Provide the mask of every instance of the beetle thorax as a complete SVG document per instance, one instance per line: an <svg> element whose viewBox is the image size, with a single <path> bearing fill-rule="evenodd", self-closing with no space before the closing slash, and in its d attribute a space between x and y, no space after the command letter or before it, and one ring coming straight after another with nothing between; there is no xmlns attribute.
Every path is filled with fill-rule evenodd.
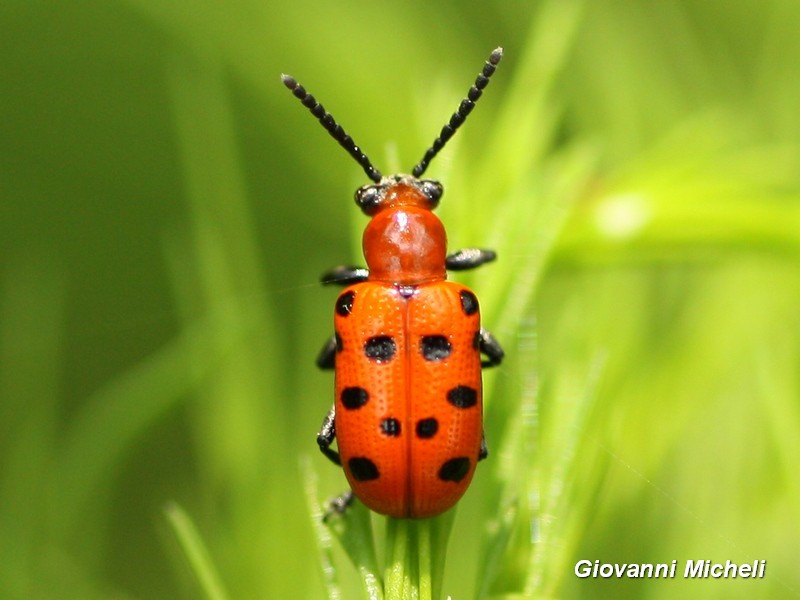
<svg viewBox="0 0 800 600"><path fill-rule="evenodd" d="M370 280L384 281L406 285L414 285L445 278L446 234L441 222L431 211L422 193L414 187L400 183L388 189L379 210L373 215L363 234L363 250L370 273Z"/></svg>

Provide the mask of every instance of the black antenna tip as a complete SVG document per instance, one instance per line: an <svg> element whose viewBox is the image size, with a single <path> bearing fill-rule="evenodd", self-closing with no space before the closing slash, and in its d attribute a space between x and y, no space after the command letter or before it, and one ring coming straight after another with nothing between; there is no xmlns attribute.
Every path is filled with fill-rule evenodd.
<svg viewBox="0 0 800 600"><path fill-rule="evenodd" d="M359 164L370 179L376 183L381 180L381 173L371 163L368 157L355 143L352 139L315 98L289 74L281 74L281 81L293 94L312 114L328 132Z"/></svg>
<svg viewBox="0 0 800 600"><path fill-rule="evenodd" d="M293 90L297 87L297 82L291 75L285 74L281 74L281 80L286 87Z"/></svg>
<svg viewBox="0 0 800 600"><path fill-rule="evenodd" d="M481 96L503 55L503 47L496 47L491 53L479 74L456 110L441 130L439 135L420 161L412 170L412 175L418 178L422 176L431 161L445 145L463 123L467 117L472 111L476 103Z"/></svg>

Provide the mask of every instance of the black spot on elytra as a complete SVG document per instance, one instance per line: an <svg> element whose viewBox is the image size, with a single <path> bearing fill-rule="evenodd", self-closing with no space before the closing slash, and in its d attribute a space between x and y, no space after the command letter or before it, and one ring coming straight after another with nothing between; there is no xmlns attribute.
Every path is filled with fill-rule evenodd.
<svg viewBox="0 0 800 600"><path fill-rule="evenodd" d="M445 336L439 335L430 335L421 337L420 348L423 357L428 361L438 361L443 360L449 357L452 351L451 345L449 341Z"/></svg>
<svg viewBox="0 0 800 600"><path fill-rule="evenodd" d="M379 478L380 474L378 469L374 462L367 458L363 457L353 457L347 463L352 475L356 480L361 482L374 480Z"/></svg>
<svg viewBox="0 0 800 600"><path fill-rule="evenodd" d="M355 410L364 406L369 401L369 393L364 388L358 387L347 387L342 390L340 398L344 407L349 410Z"/></svg>
<svg viewBox="0 0 800 600"><path fill-rule="evenodd" d="M428 439L434 436L438 430L438 421L434 418L426 418L417 422L416 429L416 434L419 438Z"/></svg>
<svg viewBox="0 0 800 600"><path fill-rule="evenodd" d="M380 424L380 428L383 433L388 436L395 437L400 435L401 431L401 426L399 421L395 418L390 417L382 420Z"/></svg>
<svg viewBox="0 0 800 600"><path fill-rule="evenodd" d="M478 311L479 307L478 301L475 295L471 291L467 290L460 290L460 297L462 309L466 315L470 315L474 314Z"/></svg>
<svg viewBox="0 0 800 600"><path fill-rule="evenodd" d="M364 352L367 358L380 362L385 362L391 360L394 356L397 350L396 344L394 340L391 336L375 336L367 339L364 345Z"/></svg>
<svg viewBox="0 0 800 600"><path fill-rule="evenodd" d="M438 473L439 480L445 481L460 482L468 474L471 464L469 458L465 457L458 457L446 461L441 467Z"/></svg>
<svg viewBox="0 0 800 600"><path fill-rule="evenodd" d="M339 296L336 302L335 310L337 314L343 317L349 316L352 312L355 293L354 291L347 291Z"/></svg>
<svg viewBox="0 0 800 600"><path fill-rule="evenodd" d="M451 389L447 392L447 398L448 402L457 408L464 409L472 407L477 404L478 392L473 388L461 385Z"/></svg>

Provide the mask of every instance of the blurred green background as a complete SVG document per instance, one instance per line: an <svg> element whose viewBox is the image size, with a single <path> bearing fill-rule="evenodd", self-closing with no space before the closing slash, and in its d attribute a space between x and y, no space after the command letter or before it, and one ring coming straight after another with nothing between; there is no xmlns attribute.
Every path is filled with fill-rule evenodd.
<svg viewBox="0 0 800 600"><path fill-rule="evenodd" d="M465 3L326 1L290 3L153 0L58 2L7 0L0 7L0 595L8 599L203 598L168 522L180 506L193 520L230 598L320 598L326 595L308 495L322 499L341 490L345 479L317 453L313 437L331 400L331 375L317 372L312 361L329 331L334 291L319 288L316 276L332 264L358 262L362 217L350 200L364 174L281 86L278 74L290 72L325 104L384 172L411 169L452 111L493 47L503 44L507 56L470 122L429 170L447 189L440 213L456 246L498 247L500 261L466 278L482 298L485 323L504 344L510 360L487 378L487 434L494 453L481 469L456 519L444 590L454 597L783 598L799 596L800 465L800 268L800 4L793 0L565 0ZM573 576L574 563L583 558L605 562L769 561L764 580L582 580ZM345 558L335 555L344 598L357 597L359 586Z"/></svg>

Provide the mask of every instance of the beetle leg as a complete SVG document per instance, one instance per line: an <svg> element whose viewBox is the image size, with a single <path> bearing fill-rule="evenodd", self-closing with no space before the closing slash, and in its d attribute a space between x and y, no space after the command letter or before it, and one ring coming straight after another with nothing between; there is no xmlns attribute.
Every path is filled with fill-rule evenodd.
<svg viewBox="0 0 800 600"><path fill-rule="evenodd" d="M331 445L335 438L335 406L333 406L327 414L324 420L321 428L317 436L317 442L322 453L335 464L341 466L341 460L338 452L330 448Z"/></svg>
<svg viewBox="0 0 800 600"><path fill-rule="evenodd" d="M328 285L332 284L345 286L366 281L369 275L368 269L360 267L350 266L337 266L321 275L320 280L323 285Z"/></svg>
<svg viewBox="0 0 800 600"><path fill-rule="evenodd" d="M350 489L337 496L331 499L327 503L327 509L323 516L323 522L327 522L330 517L335 514L342 516L353 503L355 499L354 493Z"/></svg>
<svg viewBox="0 0 800 600"><path fill-rule="evenodd" d="M335 366L335 358L337 345L336 341L336 337L335 335L328 339L319 353L316 360L316 364L318 368L325 370L333 369Z"/></svg>
<svg viewBox="0 0 800 600"><path fill-rule="evenodd" d="M481 328L478 335L478 343L480 352L488 358L480 363L482 367L491 367L499 365L504 357L504 352L501 346L490 332Z"/></svg>
<svg viewBox="0 0 800 600"><path fill-rule="evenodd" d="M341 466L341 461L339 453L331 449L330 446L335 438L335 406L333 406L327 414L324 420L320 431L317 437L317 442L323 454L329 459L337 465ZM328 507L323 516L323 522L327 521L333 514L343 515L354 500L354 495L351 489L328 501Z"/></svg>
<svg viewBox="0 0 800 600"><path fill-rule="evenodd" d="M485 437L485 433L482 433L482 435L479 452L478 459L479 461L487 458L489 453Z"/></svg>
<svg viewBox="0 0 800 600"><path fill-rule="evenodd" d="M496 254L493 250L476 248L466 248L447 255L445 263L448 270L457 271L472 269L492 261L496 259Z"/></svg>

